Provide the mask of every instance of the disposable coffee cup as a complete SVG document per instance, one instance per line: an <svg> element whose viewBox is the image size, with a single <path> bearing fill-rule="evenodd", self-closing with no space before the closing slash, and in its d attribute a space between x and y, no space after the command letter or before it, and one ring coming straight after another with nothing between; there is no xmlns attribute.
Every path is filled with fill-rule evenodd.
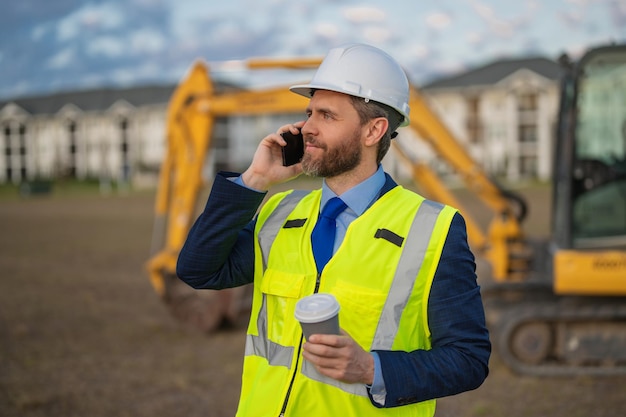
<svg viewBox="0 0 626 417"><path fill-rule="evenodd" d="M295 315L296 319L300 322L304 335L307 340L313 334L340 334L338 316L340 307L337 301L333 295L324 293L318 293L303 298L297 302L296 306Z"/></svg>

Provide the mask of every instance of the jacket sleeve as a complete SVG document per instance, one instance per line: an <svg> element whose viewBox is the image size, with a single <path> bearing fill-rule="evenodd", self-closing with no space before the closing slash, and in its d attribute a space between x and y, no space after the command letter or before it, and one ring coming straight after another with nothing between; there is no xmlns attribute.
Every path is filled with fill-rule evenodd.
<svg viewBox="0 0 626 417"><path fill-rule="evenodd" d="M222 172L217 175L205 207L193 225L179 255L176 270L179 278L194 288L221 289L243 285L253 281L254 257L254 216L265 195L237 184L227 178L236 174Z"/></svg>
<svg viewBox="0 0 626 417"><path fill-rule="evenodd" d="M457 213L452 222L432 284L428 305L428 320L431 333L431 350L419 350L411 352L391 351L378 351L386 392L385 407L393 407L456 394L479 387L488 375L488 364L491 348L479 287L476 281L474 257L468 246L465 222L462 216Z"/></svg>

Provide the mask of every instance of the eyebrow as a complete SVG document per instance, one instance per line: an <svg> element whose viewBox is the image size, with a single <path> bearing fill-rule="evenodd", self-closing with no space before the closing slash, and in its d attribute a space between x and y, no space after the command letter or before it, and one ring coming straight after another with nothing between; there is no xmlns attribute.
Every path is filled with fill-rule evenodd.
<svg viewBox="0 0 626 417"><path fill-rule="evenodd" d="M326 107L321 107L313 109L309 106L306 109L306 114L311 114L315 112L327 114L329 114L335 117L338 117L339 115L337 112L330 109Z"/></svg>

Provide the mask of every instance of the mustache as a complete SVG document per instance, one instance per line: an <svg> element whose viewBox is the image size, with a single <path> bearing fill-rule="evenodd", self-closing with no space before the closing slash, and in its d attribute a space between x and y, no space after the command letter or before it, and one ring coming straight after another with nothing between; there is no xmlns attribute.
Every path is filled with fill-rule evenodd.
<svg viewBox="0 0 626 417"><path fill-rule="evenodd" d="M325 146L317 141L314 137L307 135L303 137L303 138L305 146L307 145L311 145L316 147L325 148Z"/></svg>

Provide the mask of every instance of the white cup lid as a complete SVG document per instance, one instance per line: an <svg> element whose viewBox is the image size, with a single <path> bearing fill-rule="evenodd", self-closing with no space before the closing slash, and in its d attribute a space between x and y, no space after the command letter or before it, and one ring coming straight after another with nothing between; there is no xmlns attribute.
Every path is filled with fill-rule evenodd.
<svg viewBox="0 0 626 417"><path fill-rule="evenodd" d="M304 323L313 323L326 320L336 315L339 311L340 306L333 295L325 293L318 293L303 298L297 302L296 306L295 315L296 319Z"/></svg>

